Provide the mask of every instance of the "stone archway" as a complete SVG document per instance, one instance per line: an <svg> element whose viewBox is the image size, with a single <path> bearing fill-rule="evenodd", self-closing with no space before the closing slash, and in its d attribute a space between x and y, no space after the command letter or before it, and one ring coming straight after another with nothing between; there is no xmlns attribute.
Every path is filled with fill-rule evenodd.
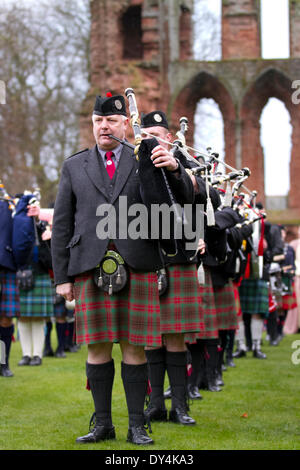
<svg viewBox="0 0 300 470"><path fill-rule="evenodd" d="M180 117L185 116L188 118L189 130L187 137L188 146L193 144L194 126L194 116L198 101L204 98L212 98L218 104L223 117L224 125L224 134L226 161L230 165L235 166L235 129L236 117L234 104L231 96L225 85L216 77L208 73L203 71L193 77L171 101L171 103L168 114L170 118L172 132L176 133L178 129Z"/></svg>
<svg viewBox="0 0 300 470"><path fill-rule="evenodd" d="M292 81L284 73L274 68L267 70L255 79L243 98L240 112L242 155L242 162L243 166L248 166L251 170L251 183L255 181L255 188L261 196L260 199L265 203L264 178L264 159L263 150L260 141L260 125L259 121L261 113L269 98L274 97L282 101L285 105L291 116L291 123L293 128L292 139L292 151L290 167L290 189L288 207L291 209L299 207L299 197L296 185L296 178L300 170L300 165L298 156L300 149L300 140L299 136L300 128L300 108L294 105L291 100L292 88Z"/></svg>

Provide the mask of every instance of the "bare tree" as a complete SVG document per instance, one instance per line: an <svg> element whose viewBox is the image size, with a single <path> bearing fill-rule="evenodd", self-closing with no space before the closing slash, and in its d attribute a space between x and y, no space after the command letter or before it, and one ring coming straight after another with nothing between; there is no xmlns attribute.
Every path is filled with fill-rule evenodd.
<svg viewBox="0 0 300 470"><path fill-rule="evenodd" d="M79 132L78 119L81 104L88 87L89 75L89 0L54 0L50 2L33 0L29 3L24 1L1 3L0 12L0 77L6 84L6 104L0 107L0 175L11 194L39 185L45 205L54 199L59 169L64 158L77 149Z"/></svg>

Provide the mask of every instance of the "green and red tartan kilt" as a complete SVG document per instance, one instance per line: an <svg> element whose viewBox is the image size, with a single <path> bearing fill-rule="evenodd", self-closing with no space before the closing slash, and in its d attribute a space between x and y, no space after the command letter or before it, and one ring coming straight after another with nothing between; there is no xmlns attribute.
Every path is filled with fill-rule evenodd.
<svg viewBox="0 0 300 470"><path fill-rule="evenodd" d="M285 310L289 310L297 307L297 300L294 283L292 286L292 294L289 294L282 296L282 309Z"/></svg>
<svg viewBox="0 0 300 470"><path fill-rule="evenodd" d="M205 279L205 283L200 285L199 284L200 289L203 309L203 314L204 330L197 333L189 333L185 335L185 341L190 344L195 343L197 339L207 339L218 338L218 329L217 314L215 302L213 287L210 272L208 268L204 267Z"/></svg>
<svg viewBox="0 0 300 470"><path fill-rule="evenodd" d="M167 267L168 281L168 288L165 294L160 297L160 310L161 332L163 334L183 333L204 331L204 316L200 286L197 280L197 268L196 264L175 264Z"/></svg>
<svg viewBox="0 0 300 470"><path fill-rule="evenodd" d="M243 279L239 288L240 301L241 305L242 312L248 314L259 314L265 317L269 316L269 290L267 281L260 279Z"/></svg>
<svg viewBox="0 0 300 470"><path fill-rule="evenodd" d="M237 301L234 289L233 283L230 279L229 282L222 287L214 287L214 294L217 316L218 328L219 330L236 329L238 328L238 316L239 310Z"/></svg>
<svg viewBox="0 0 300 470"><path fill-rule="evenodd" d="M16 280L16 273L12 271L4 270L0 270L0 316L7 317L18 317L20 314L20 308L19 291Z"/></svg>
<svg viewBox="0 0 300 470"><path fill-rule="evenodd" d="M282 309L285 310L289 310L294 308L297 307L297 300L295 288L295 282L291 279L283 275L282 280L283 284L284 284L290 288L291 293L282 296Z"/></svg>
<svg viewBox="0 0 300 470"><path fill-rule="evenodd" d="M53 316L54 312L53 299L53 287L51 279L48 274L34 274L34 287L31 291L26 291L20 290L20 317L49 317Z"/></svg>
<svg viewBox="0 0 300 470"><path fill-rule="evenodd" d="M76 331L76 344L93 344L101 342L110 342L114 343L125 341L138 346L161 346L160 315L157 275L155 272L137 272L130 269L127 284L120 292L110 295L97 287L93 280L93 275L91 271L77 275L74 283L76 304L75 309Z"/></svg>

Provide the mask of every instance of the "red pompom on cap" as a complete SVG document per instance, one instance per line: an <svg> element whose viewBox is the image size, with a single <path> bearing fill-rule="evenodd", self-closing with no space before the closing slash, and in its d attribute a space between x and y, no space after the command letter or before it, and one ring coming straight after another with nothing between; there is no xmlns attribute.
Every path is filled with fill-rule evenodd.
<svg viewBox="0 0 300 470"><path fill-rule="evenodd" d="M107 92L106 95L106 97L109 97L107 98L112 97L112 93L111 92Z"/></svg>

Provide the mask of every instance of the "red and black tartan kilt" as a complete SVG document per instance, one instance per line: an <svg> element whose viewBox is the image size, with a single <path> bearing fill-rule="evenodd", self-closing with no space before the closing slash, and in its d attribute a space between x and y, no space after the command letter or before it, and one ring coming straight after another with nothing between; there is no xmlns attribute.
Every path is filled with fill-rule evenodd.
<svg viewBox="0 0 300 470"><path fill-rule="evenodd" d="M4 270L0 270L0 316L7 317L20 317L20 304L19 291L16 280L16 273L12 271Z"/></svg>
<svg viewBox="0 0 300 470"><path fill-rule="evenodd" d="M223 287L215 287L214 290L216 308L217 314L218 328L219 330L236 329L238 328L238 315L239 311L238 304L235 293L233 283L231 280Z"/></svg>
<svg viewBox="0 0 300 470"><path fill-rule="evenodd" d="M185 335L185 341L190 344L195 343L197 339L207 339L218 338L218 328L217 313L215 303L214 292L210 272L208 268L204 267L205 279L205 283L199 285L202 299L203 312L204 330L198 333L189 333Z"/></svg>
<svg viewBox="0 0 300 470"><path fill-rule="evenodd" d="M128 281L125 287L118 293L110 295L97 287L94 282L92 272L87 272L75 277L75 294L76 304L75 309L76 331L76 344L92 344L102 342L115 342L126 341L133 345L161 347L160 312L157 277L156 272L136 272L129 269Z"/></svg>
<svg viewBox="0 0 300 470"><path fill-rule="evenodd" d="M160 297L160 311L161 333L166 334L194 332L199 332L204 330L204 320L201 291L197 279L197 268L196 264L175 264L167 267L168 279L168 288L165 294Z"/></svg>

